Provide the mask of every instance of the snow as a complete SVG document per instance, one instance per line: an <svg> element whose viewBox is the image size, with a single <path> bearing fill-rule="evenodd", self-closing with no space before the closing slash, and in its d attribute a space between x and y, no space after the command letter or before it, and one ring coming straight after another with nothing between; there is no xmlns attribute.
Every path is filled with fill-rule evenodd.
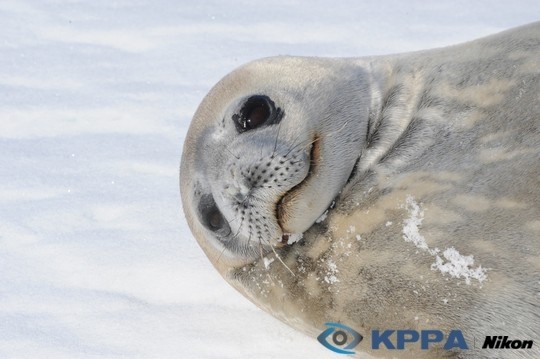
<svg viewBox="0 0 540 359"><path fill-rule="evenodd" d="M408 195L406 199L405 208L409 213L409 218L404 220L404 226L402 231L404 240L413 243L416 247L433 255L437 253L438 250L433 250L429 248L424 237L420 233L420 228L424 218L424 212L417 203L412 196Z"/></svg>
<svg viewBox="0 0 540 359"><path fill-rule="evenodd" d="M0 273L0 357L5 358L332 358L336 356L313 339L295 331L257 308L225 283L209 263L191 235L181 211L178 186L178 168L183 140L190 120L199 102L217 80L239 64L256 58L280 54L332 56L354 56L401 52L458 43L536 20L540 5L537 1L407 1L349 1L337 2L317 1L231 2L146 1L4 0L0 2L0 126Z"/></svg>
<svg viewBox="0 0 540 359"><path fill-rule="evenodd" d="M326 262L327 268L327 272L323 279L324 279L325 282L330 284L334 284L341 281L337 278L337 274L339 271L337 267L336 263L329 259Z"/></svg>
<svg viewBox="0 0 540 359"><path fill-rule="evenodd" d="M319 223L321 223L325 221L328 215L328 210L327 210L314 222Z"/></svg>
<svg viewBox="0 0 540 359"><path fill-rule="evenodd" d="M444 250L443 253L444 260L438 255L436 256L435 261L432 265L433 270L438 269L442 274L447 274L454 278L464 278L467 285L471 284L471 279L476 279L481 283L487 279L486 269L479 266L475 268L471 268L474 264L474 256L472 255L465 256L460 254L453 246Z"/></svg>
<svg viewBox="0 0 540 359"><path fill-rule="evenodd" d="M270 265L274 262L275 258L271 258L265 257L263 259L263 263L265 267L265 269L269 269Z"/></svg>
<svg viewBox="0 0 540 359"><path fill-rule="evenodd" d="M467 285L471 285L471 279L476 279L480 283L487 279L486 269L480 265L475 268L471 268L474 264L474 255L465 256L460 254L454 247L446 248L442 253L444 260L440 257L441 250L438 248L429 248L424 236L420 234L420 230L424 217L424 211L412 196L408 195L405 204L405 208L409 213L409 218L405 219L402 231L404 241L413 243L420 250L426 252L435 257L435 262L431 265L431 269L440 271L443 274L447 274L454 278L464 278Z"/></svg>
<svg viewBox="0 0 540 359"><path fill-rule="evenodd" d="M290 245L291 245L299 241L303 238L303 233L290 233L292 234L287 234L288 236L287 244Z"/></svg>

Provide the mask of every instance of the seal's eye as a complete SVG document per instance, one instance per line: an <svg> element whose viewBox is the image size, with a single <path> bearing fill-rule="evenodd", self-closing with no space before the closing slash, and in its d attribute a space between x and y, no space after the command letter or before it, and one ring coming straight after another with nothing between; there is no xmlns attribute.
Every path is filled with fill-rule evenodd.
<svg viewBox="0 0 540 359"><path fill-rule="evenodd" d="M245 101L240 109L239 113L234 114L232 117L238 131L243 132L267 125L278 123L282 116L282 111L278 108L276 110L274 102L269 97L262 95L255 95L250 97Z"/></svg>
<svg viewBox="0 0 540 359"><path fill-rule="evenodd" d="M216 234L221 237L225 237L229 235L231 231L228 223L217 206L211 194L202 196L198 207L200 219L202 224L208 229Z"/></svg>

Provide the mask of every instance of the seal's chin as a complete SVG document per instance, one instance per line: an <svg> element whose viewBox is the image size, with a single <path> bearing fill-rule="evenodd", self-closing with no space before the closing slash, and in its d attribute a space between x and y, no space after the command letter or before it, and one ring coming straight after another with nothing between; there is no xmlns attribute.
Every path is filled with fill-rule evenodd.
<svg viewBox="0 0 540 359"><path fill-rule="evenodd" d="M309 169L304 179L298 184L285 193L281 199L277 202L276 209L276 217L283 234L278 246L281 246L287 244L291 244L296 241L299 236L313 225L315 221L305 228L299 229L293 214L297 212L293 210L297 205L301 199L301 194L304 189L313 178L317 171L321 158L320 144L321 138L316 134L313 138L308 161L309 161Z"/></svg>

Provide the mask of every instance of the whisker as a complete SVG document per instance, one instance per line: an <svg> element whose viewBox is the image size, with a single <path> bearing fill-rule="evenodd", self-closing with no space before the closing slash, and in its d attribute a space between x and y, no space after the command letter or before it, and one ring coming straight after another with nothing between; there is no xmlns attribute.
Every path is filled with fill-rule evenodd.
<svg viewBox="0 0 540 359"><path fill-rule="evenodd" d="M239 218L237 215L236 217L230 220L227 220L225 217L225 219L229 225L235 221Z"/></svg>
<svg viewBox="0 0 540 359"><path fill-rule="evenodd" d="M243 219L242 222L241 222L237 232L231 239L232 240L236 239L240 232L241 227L243 222ZM217 263L219 263L220 259L222 256L224 252L227 248L224 246L223 250L221 251L219 257L218 255ZM225 218L225 219L229 225L234 221L238 219L238 217L235 218L231 220L230 221Z"/></svg>
<svg viewBox="0 0 540 359"><path fill-rule="evenodd" d="M230 240L233 240L237 238L239 234L242 227L242 226L244 219L242 219L240 224L238 228L238 230L234 236L230 238L232 239Z"/></svg>
<svg viewBox="0 0 540 359"><path fill-rule="evenodd" d="M320 140L320 138L318 137L314 138L316 139L310 140L304 146L303 144L304 148L308 148L310 146L314 143ZM288 153L284 156L286 156L293 150L299 146L302 145L302 142L300 142L290 149ZM297 163L295 162L293 163L292 161L290 163L292 164Z"/></svg>
<svg viewBox="0 0 540 359"><path fill-rule="evenodd" d="M340 127L342 128L337 129L334 131L327 133L325 133L325 136L330 137L328 136L332 136L342 131L345 127L346 126L348 125L349 121L347 121Z"/></svg>
<svg viewBox="0 0 540 359"><path fill-rule="evenodd" d="M261 237L259 237L259 247L261 259L262 262L266 269L266 266L264 263L263 247L261 241ZM271 275L270 272L267 272L267 277L272 284L275 285L275 283L274 279Z"/></svg>
<svg viewBox="0 0 540 359"><path fill-rule="evenodd" d="M234 154L228 147L229 146L225 146L225 149L234 157L238 160L240 159L240 157Z"/></svg>
<svg viewBox="0 0 540 359"><path fill-rule="evenodd" d="M262 238L258 237L259 247L260 257L264 264L264 259L263 248L262 244L261 239Z"/></svg>
<svg viewBox="0 0 540 359"><path fill-rule="evenodd" d="M220 253L217 259L217 263L219 263L220 259L221 258L223 254L226 249L226 247L224 247L222 251Z"/></svg>
<svg viewBox="0 0 540 359"><path fill-rule="evenodd" d="M279 122L278 127L278 128L275 141L274 146L272 153L271 158L274 158L277 147L277 144L279 136L281 126L281 122Z"/></svg>
<svg viewBox="0 0 540 359"><path fill-rule="evenodd" d="M276 257L281 263L293 276L294 277L295 275L293 271L286 265L280 257L275 250L273 245L270 245L271 248L273 252Z"/></svg>
<svg viewBox="0 0 540 359"><path fill-rule="evenodd" d="M313 140L307 139L304 141L302 141L290 147L290 148L286 154L282 157L287 157L292 151L296 149L300 146L303 146L304 142L306 141L310 141L306 144L309 145L313 143L312 141Z"/></svg>
<svg viewBox="0 0 540 359"><path fill-rule="evenodd" d="M328 133L325 133L325 137L333 136L340 133L340 132L344 130L347 125L348 125L349 121L346 121L340 128ZM284 157L286 157L291 152L303 143L301 142L294 144L294 143L298 138L302 134L300 134L294 139L293 144L285 155ZM306 147L310 145L319 140L320 140L320 136L314 139L316 140L311 140L306 146Z"/></svg>
<svg viewBox="0 0 540 359"><path fill-rule="evenodd" d="M296 137L292 142L292 144L288 151L284 156L285 158L298 144L295 145L295 143L302 134L303 133L301 133L296 136Z"/></svg>

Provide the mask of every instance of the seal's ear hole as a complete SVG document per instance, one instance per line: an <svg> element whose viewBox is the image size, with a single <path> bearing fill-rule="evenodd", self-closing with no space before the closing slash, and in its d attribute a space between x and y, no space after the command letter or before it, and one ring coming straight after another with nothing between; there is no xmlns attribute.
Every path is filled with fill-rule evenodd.
<svg viewBox="0 0 540 359"><path fill-rule="evenodd" d="M224 237L230 234L230 228L228 223L217 206L211 194L207 194L202 196L198 206L199 217L202 224L209 230L215 233L220 237Z"/></svg>
<svg viewBox="0 0 540 359"><path fill-rule="evenodd" d="M269 97L262 95L255 95L246 99L241 106L239 112L233 115L232 118L238 131L243 132L250 130L255 129L264 125L276 124L281 118L282 113L280 109L276 109L274 102Z"/></svg>

